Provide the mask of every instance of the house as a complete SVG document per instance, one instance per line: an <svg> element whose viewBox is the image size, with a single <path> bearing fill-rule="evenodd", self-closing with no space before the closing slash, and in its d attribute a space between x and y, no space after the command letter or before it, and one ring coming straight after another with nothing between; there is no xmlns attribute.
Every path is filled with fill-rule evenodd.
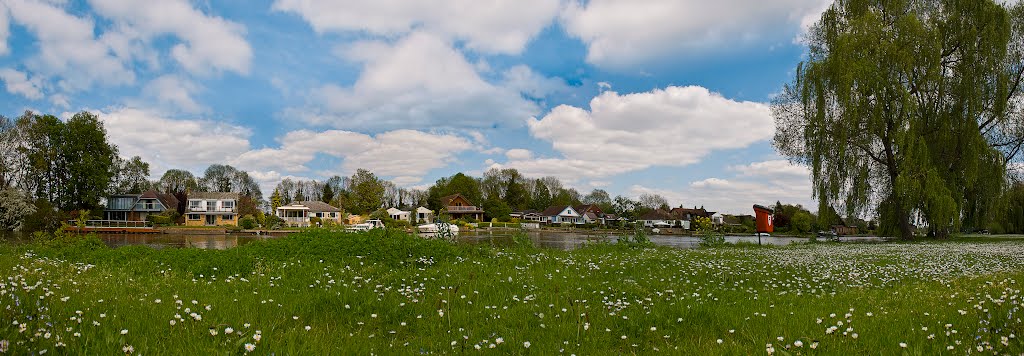
<svg viewBox="0 0 1024 356"><path fill-rule="evenodd" d="M518 219L522 222L541 222L545 220L537 210L530 209L528 210L514 212L510 213L510 218Z"/></svg>
<svg viewBox="0 0 1024 356"><path fill-rule="evenodd" d="M391 219L398 221L410 221L411 211L404 211L393 207L386 210Z"/></svg>
<svg viewBox="0 0 1024 356"><path fill-rule="evenodd" d="M657 209L645 213L638 218L637 222L648 228L677 228L690 229L690 220L684 220L682 217L662 209Z"/></svg>
<svg viewBox="0 0 1024 356"><path fill-rule="evenodd" d="M330 221L339 224L342 222L342 213L340 209L320 201L304 201L300 202L296 202L283 206L277 208L275 212L276 216L284 220L288 226L308 227L312 225L309 218L315 217L319 219L323 222Z"/></svg>
<svg viewBox="0 0 1024 356"><path fill-rule="evenodd" d="M607 214L602 211L598 205L594 204L589 204L585 205L580 205L573 208L580 214L581 214L586 224L617 225L626 219L621 218L614 214Z"/></svg>
<svg viewBox="0 0 1024 356"><path fill-rule="evenodd" d="M578 213L572 206L551 206L541 213L542 221L543 223L554 224L571 224L580 225L585 223L583 216Z"/></svg>
<svg viewBox="0 0 1024 356"><path fill-rule="evenodd" d="M671 214L686 221L693 221L701 217L711 219L717 213L706 211L703 206L699 208L695 207L693 209L678 207L680 208L674 208L670 210Z"/></svg>
<svg viewBox="0 0 1024 356"><path fill-rule="evenodd" d="M107 198L107 205L104 211L104 219L108 220L127 221L145 221L149 215L163 213L167 211L177 211L178 200L171 194L162 194L152 190L139 194L129 194L113 195Z"/></svg>
<svg viewBox="0 0 1024 356"><path fill-rule="evenodd" d="M237 215L238 209L237 205L240 197L240 193L226 192L193 192L188 195L188 202L185 213L186 217L185 222L185 226L217 226L226 225L237 226L238 219Z"/></svg>
<svg viewBox="0 0 1024 356"><path fill-rule="evenodd" d="M447 212L451 219L474 219L478 221L483 219L484 210L483 209L474 205L466 198L459 193L447 196L441 198L441 204Z"/></svg>
<svg viewBox="0 0 1024 356"><path fill-rule="evenodd" d="M858 233L858 229L856 226L836 225L831 226L831 231L837 235L841 236L850 235L855 235Z"/></svg>
<svg viewBox="0 0 1024 356"><path fill-rule="evenodd" d="M416 218L416 224L430 224L434 222L434 215L433 211L427 208L421 206L415 210Z"/></svg>

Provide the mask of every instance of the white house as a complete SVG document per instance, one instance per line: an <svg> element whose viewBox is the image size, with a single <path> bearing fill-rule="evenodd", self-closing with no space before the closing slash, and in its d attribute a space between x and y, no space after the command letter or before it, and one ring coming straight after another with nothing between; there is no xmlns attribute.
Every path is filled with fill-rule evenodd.
<svg viewBox="0 0 1024 356"><path fill-rule="evenodd" d="M317 201L303 201L301 202L296 202L283 206L278 207L275 212L276 216L282 219L290 226L306 227L311 226L310 218L315 217L321 220L321 222L331 221L337 224L342 223L342 214L340 209L323 202Z"/></svg>
<svg viewBox="0 0 1024 356"><path fill-rule="evenodd" d="M391 218L391 219L399 221L410 221L411 211L405 211L395 208L388 208L387 212Z"/></svg>
<svg viewBox="0 0 1024 356"><path fill-rule="evenodd" d="M577 224L581 225L585 223L584 218L571 206L553 206L548 208L540 214L544 218L543 222L551 224Z"/></svg>
<svg viewBox="0 0 1024 356"><path fill-rule="evenodd" d="M433 211L427 208L420 206L415 211L417 223L430 224L434 222L434 215Z"/></svg>

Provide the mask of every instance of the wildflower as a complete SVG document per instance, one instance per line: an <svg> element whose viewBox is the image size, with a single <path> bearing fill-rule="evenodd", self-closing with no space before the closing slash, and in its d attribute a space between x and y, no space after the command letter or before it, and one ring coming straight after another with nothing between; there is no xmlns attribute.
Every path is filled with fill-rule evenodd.
<svg viewBox="0 0 1024 356"><path fill-rule="evenodd" d="M495 339L495 343L498 344L502 344L504 341L502 337L499 337Z"/></svg>
<svg viewBox="0 0 1024 356"><path fill-rule="evenodd" d="M244 346L247 352L251 352L255 350L255 345L251 343L246 343Z"/></svg>
<svg viewBox="0 0 1024 356"><path fill-rule="evenodd" d="M650 331L656 331L657 329L657 328L652 326L651 328L650 326Z"/></svg>
<svg viewBox="0 0 1024 356"><path fill-rule="evenodd" d="M249 323L244 323L243 326L244 328L248 328L252 325Z"/></svg>
<svg viewBox="0 0 1024 356"><path fill-rule="evenodd" d="M261 339L261 334L257 333L258 334L254 334L253 337L252 337L255 342L259 342Z"/></svg>
<svg viewBox="0 0 1024 356"><path fill-rule="evenodd" d="M622 340L626 340L627 338L627 336L626 335L622 335L621 338Z"/></svg>
<svg viewBox="0 0 1024 356"><path fill-rule="evenodd" d="M4 340L0 340L0 353L5 353L8 351L9 347L9 341L5 339Z"/></svg>
<svg viewBox="0 0 1024 356"><path fill-rule="evenodd" d="M131 345L126 345L122 347L122 351L127 354L130 354L134 352L134 347Z"/></svg>
<svg viewBox="0 0 1024 356"><path fill-rule="evenodd" d="M482 347L478 344L474 345L474 347L476 350L480 350L481 348Z"/></svg>
<svg viewBox="0 0 1024 356"><path fill-rule="evenodd" d="M809 347L812 349L816 349L818 347L818 343L817 341L813 341L811 345Z"/></svg>
<svg viewBox="0 0 1024 356"><path fill-rule="evenodd" d="M126 335L128 334L128 330L126 329L122 329L120 332L121 335Z"/></svg>
<svg viewBox="0 0 1024 356"><path fill-rule="evenodd" d="M902 348L906 348L907 346L908 345L904 342L900 342L899 345Z"/></svg>
<svg viewBox="0 0 1024 356"><path fill-rule="evenodd" d="M457 341L453 341L449 344L454 347L455 346L457 345Z"/></svg>
<svg viewBox="0 0 1024 356"><path fill-rule="evenodd" d="M722 339L718 339L715 341L719 344L723 344L724 341Z"/></svg>
<svg viewBox="0 0 1024 356"><path fill-rule="evenodd" d="M170 326L172 326L176 325L176 320L172 319L169 322Z"/></svg>
<svg viewBox="0 0 1024 356"><path fill-rule="evenodd" d="M803 347L803 342L799 340L795 340L793 344L795 347L799 348Z"/></svg>
<svg viewBox="0 0 1024 356"><path fill-rule="evenodd" d="M858 334L856 333L854 333L850 336L854 339L857 339L858 338Z"/></svg>
<svg viewBox="0 0 1024 356"><path fill-rule="evenodd" d="M230 327L226 327L224 331L225 334L232 334L234 331L234 329Z"/></svg>
<svg viewBox="0 0 1024 356"><path fill-rule="evenodd" d="M308 325L304 327L305 331L309 331L311 330L311 326Z"/></svg>
<svg viewBox="0 0 1024 356"><path fill-rule="evenodd" d="M529 348L531 345L532 344L528 341L525 341L523 344L523 345L525 348Z"/></svg>
<svg viewBox="0 0 1024 356"><path fill-rule="evenodd" d="M212 327L209 329L209 333L212 335L210 336L216 336L218 333L216 329Z"/></svg>

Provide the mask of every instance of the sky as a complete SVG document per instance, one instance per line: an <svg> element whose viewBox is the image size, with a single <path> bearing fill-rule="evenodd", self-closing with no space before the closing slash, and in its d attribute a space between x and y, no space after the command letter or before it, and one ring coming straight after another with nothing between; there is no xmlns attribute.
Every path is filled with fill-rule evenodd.
<svg viewBox="0 0 1024 356"><path fill-rule="evenodd" d="M814 208L808 170L777 155L771 145L774 128L769 101L793 75L806 50L799 38L831 2L824 0L492 0L222 0L218 1L40 0L2 0L0 8L0 114L14 118L27 110L67 117L82 110L98 114L123 157L140 156L150 164L154 180L168 169L188 169L199 176L210 164L229 164L252 174L267 195L282 178L319 180L365 168L404 187L426 188L439 178L459 172L479 176L489 168L515 168L528 177L555 176L584 194L596 188L631 197L646 193L660 193L674 206L701 206L717 212L751 214L751 204L794 203Z"/></svg>

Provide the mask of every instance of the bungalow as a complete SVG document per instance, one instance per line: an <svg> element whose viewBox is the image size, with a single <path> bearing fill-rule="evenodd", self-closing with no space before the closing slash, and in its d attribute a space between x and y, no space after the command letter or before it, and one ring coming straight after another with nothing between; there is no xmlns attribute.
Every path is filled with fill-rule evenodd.
<svg viewBox="0 0 1024 356"><path fill-rule="evenodd" d="M535 222L539 223L545 220L537 210L530 209L528 210L514 212L510 213L510 218L518 219L522 222Z"/></svg>
<svg viewBox="0 0 1024 356"><path fill-rule="evenodd" d="M626 219L621 218L614 214L607 214L602 211L598 205L592 204L580 205L573 208L584 218L584 222L588 224L615 225Z"/></svg>
<svg viewBox="0 0 1024 356"><path fill-rule="evenodd" d="M227 192L193 192L188 195L188 202L186 210L186 218L185 222L186 226L215 226L226 225L237 226L237 214L238 210L237 203L240 197L239 193Z"/></svg>
<svg viewBox="0 0 1024 356"><path fill-rule="evenodd" d="M302 201L279 207L275 210L275 215L284 220L288 226L307 227L312 225L309 218L315 217L321 220L321 222L330 221L339 224L342 222L342 214L340 209L320 201Z"/></svg>
<svg viewBox="0 0 1024 356"><path fill-rule="evenodd" d="M411 211L404 211L393 207L386 210L391 219L398 221L410 221Z"/></svg>
<svg viewBox="0 0 1024 356"><path fill-rule="evenodd" d="M441 198L441 204L447 212L451 219L474 219L478 221L483 219L484 210L483 209L474 205L466 198L459 193L447 196Z"/></svg>
<svg viewBox="0 0 1024 356"><path fill-rule="evenodd" d="M668 211L661 209L657 209L648 212L640 216L637 222L643 224L644 227L655 228L678 228L689 229L690 225L690 221L684 220L680 217Z"/></svg>
<svg viewBox="0 0 1024 356"><path fill-rule="evenodd" d="M671 209L670 213L679 218L686 221L693 221L701 217L710 219L714 216L716 212L712 212L706 211L703 207L697 208L696 206L692 209L680 207Z"/></svg>
<svg viewBox="0 0 1024 356"><path fill-rule="evenodd" d="M104 218L107 220L130 221L146 221L149 214L159 214L168 211L173 211L177 209L178 201L172 194L164 194L152 190L139 194L129 194L113 195L107 198L107 205L104 211Z"/></svg>
<svg viewBox="0 0 1024 356"><path fill-rule="evenodd" d="M433 211L427 208L421 206L415 210L416 218L416 224L430 224L434 222L434 215Z"/></svg>
<svg viewBox="0 0 1024 356"><path fill-rule="evenodd" d="M585 223L582 215L581 215L571 206L551 206L541 213L543 223L554 224L573 224L580 225Z"/></svg>

